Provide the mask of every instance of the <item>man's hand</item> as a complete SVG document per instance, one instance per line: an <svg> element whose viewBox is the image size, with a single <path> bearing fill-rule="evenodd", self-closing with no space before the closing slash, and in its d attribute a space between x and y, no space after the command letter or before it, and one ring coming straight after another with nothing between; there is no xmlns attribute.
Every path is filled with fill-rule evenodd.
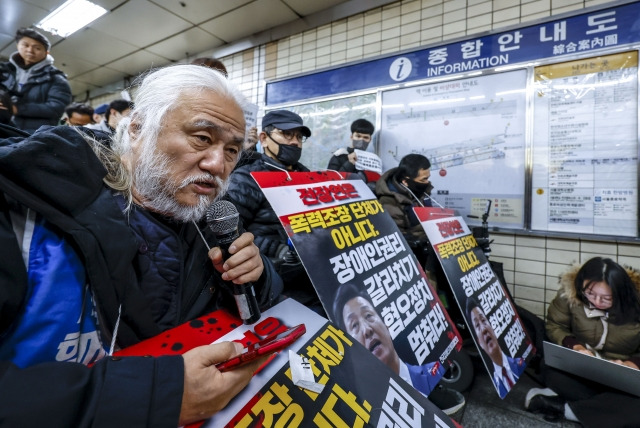
<svg viewBox="0 0 640 428"><path fill-rule="evenodd" d="M357 156L355 152L355 151L349 154L348 153L348 158L349 162L355 165L357 160Z"/></svg>
<svg viewBox="0 0 640 428"><path fill-rule="evenodd" d="M230 257L226 261L222 259L222 252L219 247L215 247L210 250L208 254L213 263L215 268L222 274L222 279L238 284L257 281L260 277L264 268L263 262L258 248L253 241L254 237L250 232L245 232L233 242L229 248Z"/></svg>
<svg viewBox="0 0 640 428"><path fill-rule="evenodd" d="M225 407L229 402L236 395L249 383L253 374L269 356L259 358L248 364L223 373L214 368L216 364L240 354L242 350L242 345L235 342L223 342L218 344L201 346L193 349L183 354L184 364L184 389L179 422L181 426L208 418Z"/></svg>
<svg viewBox="0 0 640 428"><path fill-rule="evenodd" d="M255 127L251 127L248 132L242 147L246 150L253 149L254 149L258 141L258 135L257 128Z"/></svg>

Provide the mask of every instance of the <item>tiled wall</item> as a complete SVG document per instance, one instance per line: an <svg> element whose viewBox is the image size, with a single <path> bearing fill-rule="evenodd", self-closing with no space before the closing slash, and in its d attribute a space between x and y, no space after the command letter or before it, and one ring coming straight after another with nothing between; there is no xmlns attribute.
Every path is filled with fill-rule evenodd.
<svg viewBox="0 0 640 428"><path fill-rule="evenodd" d="M343 19L222 59L230 73L230 78L240 86L251 101L263 108L265 80L279 79L302 73L308 73L350 62L396 53L400 51L441 44L451 39L469 37L479 33L498 30L508 26L521 25L544 18L589 7L617 3L594 0L404 0ZM514 235L493 233L492 259L503 263L507 282L513 296L518 304L541 316L545 314L547 305L556 293L558 275L572 263L585 261L595 255L608 256L619 262L640 268L640 245Z"/></svg>

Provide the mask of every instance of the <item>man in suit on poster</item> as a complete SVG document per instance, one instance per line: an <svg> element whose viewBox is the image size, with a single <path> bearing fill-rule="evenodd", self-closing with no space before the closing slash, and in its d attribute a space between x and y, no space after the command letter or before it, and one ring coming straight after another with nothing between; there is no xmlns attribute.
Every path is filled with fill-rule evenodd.
<svg viewBox="0 0 640 428"><path fill-rule="evenodd" d="M354 283L345 283L339 287L333 302L333 321L343 330L348 333L404 380L430 399L434 404L448 415L452 415L465 405L464 395L452 389L437 386L444 373L445 369L439 361L429 362L423 365L412 365L401 360L396 350L388 328L377 312L368 294L360 289Z"/></svg>
<svg viewBox="0 0 640 428"><path fill-rule="evenodd" d="M476 337L477 343L480 347L487 355L493 364L492 380L501 398L504 398L515 384L526 367L524 358L513 358L509 357L503 352L501 348L494 330L485 315L478 301L473 297L469 297L466 302L466 306L467 322L471 325Z"/></svg>

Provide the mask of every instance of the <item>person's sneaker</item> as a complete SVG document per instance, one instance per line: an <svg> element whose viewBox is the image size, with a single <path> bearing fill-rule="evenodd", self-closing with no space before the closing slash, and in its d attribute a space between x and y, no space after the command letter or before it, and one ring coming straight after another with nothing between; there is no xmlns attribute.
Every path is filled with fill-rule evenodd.
<svg viewBox="0 0 640 428"><path fill-rule="evenodd" d="M555 392L547 388L543 389L533 388L527 392L525 400L525 409L530 412L542 414L547 421L557 421L563 418L564 414L565 400L558 396Z"/></svg>
<svg viewBox="0 0 640 428"><path fill-rule="evenodd" d="M460 410L465 404L465 399L462 393L456 390L439 385L437 385L428 396L428 398L432 403L446 414L450 416Z"/></svg>

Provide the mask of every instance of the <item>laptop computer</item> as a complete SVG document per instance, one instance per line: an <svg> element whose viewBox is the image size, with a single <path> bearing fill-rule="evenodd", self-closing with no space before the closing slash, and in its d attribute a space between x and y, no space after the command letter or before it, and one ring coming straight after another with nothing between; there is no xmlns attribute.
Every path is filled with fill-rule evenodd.
<svg viewBox="0 0 640 428"><path fill-rule="evenodd" d="M544 355L544 359L547 365L563 371L571 373L585 378L640 397L640 370L635 369L614 363L610 361L581 353L568 348L545 341L543 343Z"/></svg>

